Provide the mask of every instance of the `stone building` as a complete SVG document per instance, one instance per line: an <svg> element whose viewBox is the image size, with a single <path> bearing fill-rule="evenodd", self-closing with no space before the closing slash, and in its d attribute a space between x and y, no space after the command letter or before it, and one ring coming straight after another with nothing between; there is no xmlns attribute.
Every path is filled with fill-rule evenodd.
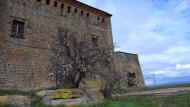
<svg viewBox="0 0 190 107"><path fill-rule="evenodd" d="M112 15L103 11L87 5L78 1L74 0L0 0L0 89L5 88L9 88L29 90L38 87L50 87L55 86L55 80L49 77L51 76L49 67L51 64L52 49L54 46L55 40L59 35L59 28L66 28L73 32L75 32L79 35L90 35L92 42L96 41L98 45L105 47L112 47L113 45L111 25L111 19L110 19ZM137 76L140 75L139 84L144 85L144 83L141 71L139 70ZM136 69L131 71L136 72ZM128 58L126 56L122 58ZM138 58L135 59L137 62Z"/></svg>
<svg viewBox="0 0 190 107"><path fill-rule="evenodd" d="M144 80L140 65L139 61L138 56L137 54L126 53L122 52L115 52L115 55L113 56L117 57L114 59L116 59L114 65L115 63L114 68L116 72L124 72L122 73L124 77L121 80L120 84L119 85L118 83L119 87L124 88L143 87L144 87Z"/></svg>

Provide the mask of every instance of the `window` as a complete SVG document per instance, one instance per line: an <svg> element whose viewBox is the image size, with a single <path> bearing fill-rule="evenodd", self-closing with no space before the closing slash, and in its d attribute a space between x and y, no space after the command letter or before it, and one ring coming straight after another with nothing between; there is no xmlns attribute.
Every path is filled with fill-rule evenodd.
<svg viewBox="0 0 190 107"><path fill-rule="evenodd" d="M77 7L76 9L75 7L75 13L79 12L78 11Z"/></svg>
<svg viewBox="0 0 190 107"><path fill-rule="evenodd" d="M102 23L106 22L105 21L104 17L102 20Z"/></svg>
<svg viewBox="0 0 190 107"><path fill-rule="evenodd" d="M88 16L86 17L89 17L89 13L85 14Z"/></svg>
<svg viewBox="0 0 190 107"><path fill-rule="evenodd" d="M12 28L12 32L11 36L14 37L23 38L24 28L24 22L13 20Z"/></svg>
<svg viewBox="0 0 190 107"><path fill-rule="evenodd" d="M71 7L69 5L68 7L68 13L72 12L71 11Z"/></svg>
<svg viewBox="0 0 190 107"><path fill-rule="evenodd" d="M41 2L41 0L37 0L37 2Z"/></svg>
<svg viewBox="0 0 190 107"><path fill-rule="evenodd" d="M97 17L98 22L100 18L101 17Z"/></svg>
<svg viewBox="0 0 190 107"><path fill-rule="evenodd" d="M61 4L61 13L62 13L64 8L64 4Z"/></svg>
<svg viewBox="0 0 190 107"><path fill-rule="evenodd" d="M58 3L59 2L54 2L54 7L57 7Z"/></svg>
<svg viewBox="0 0 190 107"><path fill-rule="evenodd" d="M99 47L98 46L98 37L93 36L91 39L92 43L92 46L95 48Z"/></svg>
<svg viewBox="0 0 190 107"><path fill-rule="evenodd" d="M50 4L50 0L46 0L46 4L49 5Z"/></svg>
<svg viewBox="0 0 190 107"><path fill-rule="evenodd" d="M85 12L81 11L81 15L85 14L83 13Z"/></svg>
<svg viewBox="0 0 190 107"><path fill-rule="evenodd" d="M64 4L61 4L61 10L63 10L64 6Z"/></svg>

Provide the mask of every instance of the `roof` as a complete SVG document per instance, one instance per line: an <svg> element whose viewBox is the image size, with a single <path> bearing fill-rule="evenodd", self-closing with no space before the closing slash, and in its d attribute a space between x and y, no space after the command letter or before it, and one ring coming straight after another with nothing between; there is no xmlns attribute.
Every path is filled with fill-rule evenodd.
<svg viewBox="0 0 190 107"><path fill-rule="evenodd" d="M130 53L128 53L120 51L116 51L116 53L125 54L129 55L133 55L138 56L138 54Z"/></svg>
<svg viewBox="0 0 190 107"><path fill-rule="evenodd" d="M88 5L79 1L75 0L58 0L64 2L65 2L70 5L83 10L94 13L95 14L99 15L106 18L107 17L111 17L112 15L111 14L104 11L96 8Z"/></svg>

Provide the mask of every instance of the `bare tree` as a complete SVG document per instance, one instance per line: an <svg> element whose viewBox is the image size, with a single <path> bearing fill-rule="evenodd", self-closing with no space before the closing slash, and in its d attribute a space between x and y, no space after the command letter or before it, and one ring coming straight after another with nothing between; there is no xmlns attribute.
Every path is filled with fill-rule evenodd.
<svg viewBox="0 0 190 107"><path fill-rule="evenodd" d="M59 37L57 40L57 44L54 49L54 58L53 56L54 62L54 66L56 81L57 87L60 88L65 87L64 81L65 82L69 83L72 85L68 87L71 87L78 88L80 83L81 82L86 78L86 74L89 73L95 74L95 73L97 70L95 66L99 61L101 57L102 52L100 51L102 50L97 47L93 47L91 42L87 40L83 39L80 39L79 35L75 33L70 32L69 30L61 29L59 31Z"/></svg>
<svg viewBox="0 0 190 107"><path fill-rule="evenodd" d="M104 71L100 73L100 75L104 82L104 86L102 87L101 92L103 93L104 97L108 99L112 97L111 96L115 87L116 87L116 85L120 83L120 82L124 77L123 72L116 72L114 68L115 60L118 58L114 56L114 52L111 50L107 50L109 51L105 51L102 55L103 56L101 56L103 60L102 59L102 64L105 68L105 70Z"/></svg>
<svg viewBox="0 0 190 107"><path fill-rule="evenodd" d="M106 48L94 47L90 40L84 39L85 38L80 39L79 35L75 33L73 33L66 29L59 29L59 37L57 38L57 42L55 47L53 50L54 55L53 60L53 65L56 82L58 88L62 88L69 87L78 88L80 83L83 82L89 72L90 73L95 75L99 75L103 82L104 83L101 91L105 97L106 98L110 98L113 90L116 84L119 83L122 78L122 76L121 72L115 72L113 67L114 61L115 60L113 48ZM101 65L102 71L96 69L98 64ZM68 84L72 84L70 85L68 87ZM85 37L85 35L82 36Z"/></svg>

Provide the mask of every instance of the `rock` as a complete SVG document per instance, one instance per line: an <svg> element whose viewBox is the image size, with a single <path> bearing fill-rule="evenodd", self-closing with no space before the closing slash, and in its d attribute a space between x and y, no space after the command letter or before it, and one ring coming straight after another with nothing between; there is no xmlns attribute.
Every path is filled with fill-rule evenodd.
<svg viewBox="0 0 190 107"><path fill-rule="evenodd" d="M6 103L8 100L8 96L0 96L0 103Z"/></svg>
<svg viewBox="0 0 190 107"><path fill-rule="evenodd" d="M20 107L30 107L31 103L29 98L25 96L15 95L13 96L0 96L0 103L7 103L15 105L18 105Z"/></svg>
<svg viewBox="0 0 190 107"><path fill-rule="evenodd" d="M76 91L78 90L66 89L61 89L63 90L59 90L51 92L51 94L49 96L50 99L66 99L79 98L81 97L82 92Z"/></svg>
<svg viewBox="0 0 190 107"><path fill-rule="evenodd" d="M62 89L58 90L48 90L39 92L36 94L42 97L43 97L43 102L48 105L55 105L53 106L60 105L65 105L70 107L71 106L83 105L88 104L92 104L97 102L103 99L103 95L96 89Z"/></svg>

